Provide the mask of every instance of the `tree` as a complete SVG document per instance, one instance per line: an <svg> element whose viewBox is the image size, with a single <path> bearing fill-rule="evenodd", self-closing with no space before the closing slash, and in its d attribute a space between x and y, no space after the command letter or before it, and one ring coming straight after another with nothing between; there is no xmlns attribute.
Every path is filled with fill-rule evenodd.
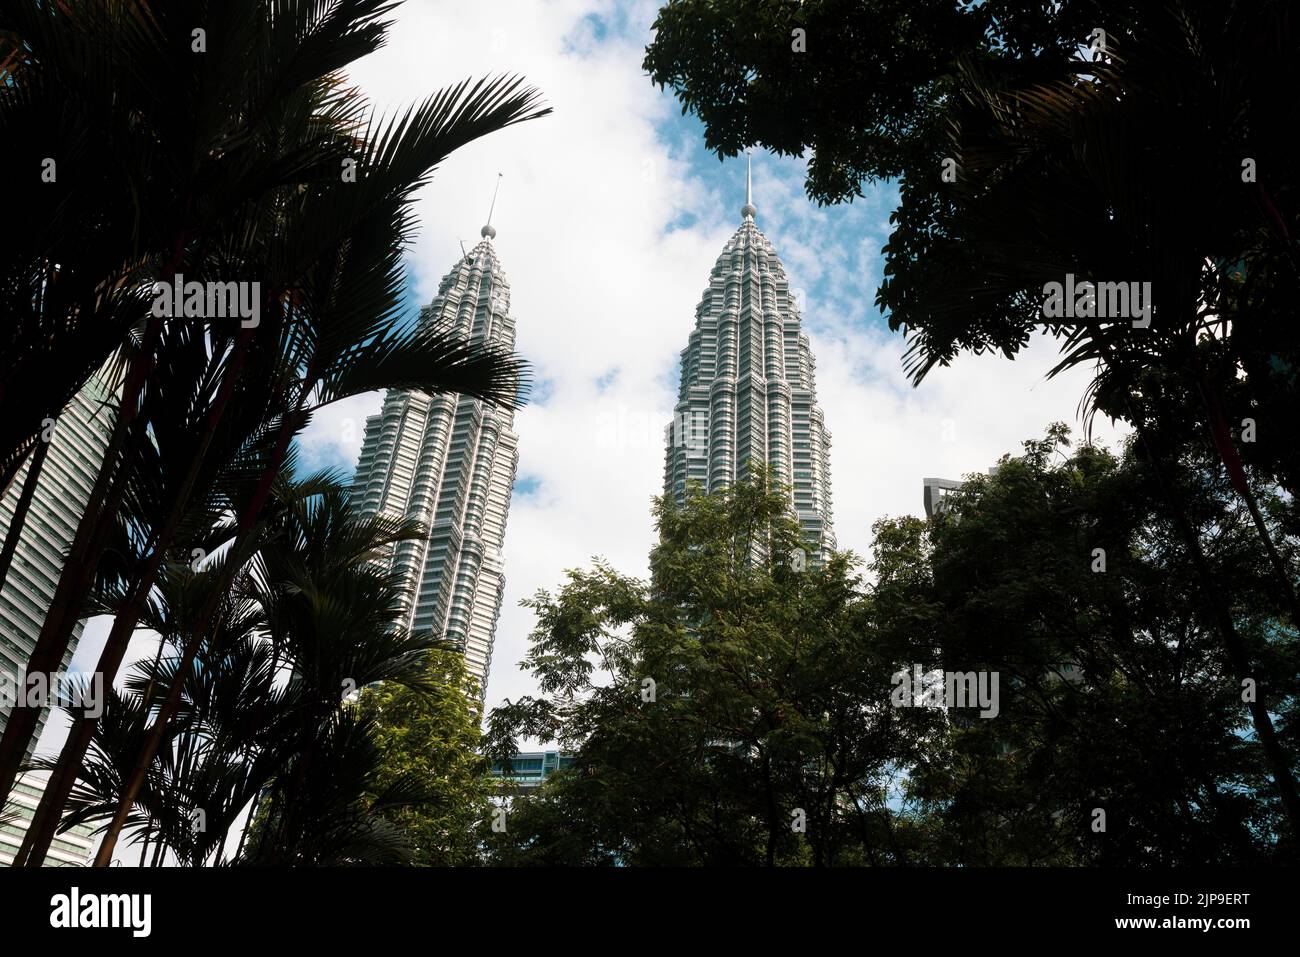
<svg viewBox="0 0 1300 957"><path fill-rule="evenodd" d="M950 672L984 671L1000 674L1000 707L991 720L957 716L909 776L909 791L932 821L933 857L955 864L1235 864L1288 859L1295 849L1284 811L1269 783L1267 760L1251 729L1244 687L1195 598L1201 583L1165 510L1151 467L1131 449L1118 458L1086 443L1071 451L1067 431L1059 425L1016 458L1005 458L992 476L976 476L945 502L948 509L928 526L915 520L887 521L877 527L875 610L885 643L912 650L913 661ZM1180 482L1220 587L1234 596L1234 622L1258 664L1251 687L1284 704L1283 726L1294 722L1298 647L1276 595L1263 577L1267 563L1246 514L1203 451L1192 449Z"/></svg>
<svg viewBox="0 0 1300 957"><path fill-rule="evenodd" d="M525 604L539 615L526 665L533 671L545 696L510 702L492 712L487 740L490 754L508 760L519 734L558 742L576 755L574 765L549 779L538 798L517 797L493 849L494 859L512 863L575 863L763 865L901 861L909 859L909 831L888 801L893 769L914 759L908 748L935 719L929 712L889 708L891 665L864 631L866 611L850 554L827 553L814 563L791 560L810 546L789 512L788 497L760 475L714 495L690 494L682 507L663 499L655 506L661 539L652 556L649 583L626 578L599 561L590 572L571 571L558 595L541 592Z"/></svg>
<svg viewBox="0 0 1300 957"><path fill-rule="evenodd" d="M918 380L964 351L1017 354L1037 328L1062 337L1068 364L1102 361L1097 400L1102 412L1131 420L1145 411L1126 408L1135 369L1155 362L1182 376L1173 404L1208 404L1203 422L1226 459L1248 457L1294 493L1300 488L1290 408L1299 354L1293 324L1300 261L1295 242L1300 206L1289 142L1287 91L1297 84L1295 25L1287 3L1262 0L1228 5L1175 0L1157 5L1119 0L964 4L861 0L813 0L799 5L671 0L661 9L644 63L652 78L704 122L707 146L725 155L756 144L790 155L810 155L807 191L818 202L842 202L860 194L862 181L897 180L901 192L877 303L910 338L909 367ZM1044 284L1069 273L1083 281L1138 277L1153 283L1155 326L1135 331L1128 322L1053 323L1043 316ZM1223 434L1249 415L1271 438L1246 447ZM801 23L815 39L804 54L789 49L788 31Z"/></svg>
<svg viewBox="0 0 1300 957"><path fill-rule="evenodd" d="M849 556L832 554L798 573L788 559L802 543L781 492L753 483L657 506L661 536L646 584L599 564L527 603L539 615L528 659L544 695L508 703L492 713L487 744L498 760L513 754L517 734L559 742L575 762L508 807L505 832L489 836L490 859L505 865L1234 865L1291 860L1295 839L1249 711L1252 696L1277 701L1280 736L1296 736L1300 645L1266 573L1268 562L1248 513L1202 443L1171 450L1182 498L1216 583L1233 597L1232 621L1257 666L1244 683L1197 599L1201 578L1164 503L1165 488L1136 442L1117 455L1086 443L1072 449L1067 428L1058 425L989 475L974 476L928 522L909 517L878 522L869 582L858 579ZM1287 505L1270 516L1275 529L1294 520ZM959 678L980 697L950 698Z"/></svg>
<svg viewBox="0 0 1300 957"><path fill-rule="evenodd" d="M231 862L289 864L398 863L410 860L410 840L394 820L402 808L435 800L425 779L386 763L378 716L352 702L356 690L382 681L384 695L395 696L399 687L441 700L462 690L441 684L448 667L431 634L411 634L397 624L402 606L401 575L378 567L374 559L394 543L424 534L416 523L357 515L345 490L326 476L299 482L284 480L255 557L238 570L235 589L225 590L221 558L197 571L169 568L152 598L143 623L161 637L158 655L133 667L124 691L111 693L102 721L90 723L90 745L79 765L64 825L113 821L156 707L180 684L178 718L169 724L124 826L155 846L155 861L168 849L188 866ZM200 646L193 669L182 668L181 652L200 623L214 589L221 593L216 625ZM232 859L225 850L228 835L249 806L261 814Z"/></svg>
<svg viewBox="0 0 1300 957"><path fill-rule="evenodd" d="M126 527L131 580L102 663L111 676L162 564L210 537L201 518L231 512L237 517L228 546L246 562L255 526L296 435L319 405L385 386L460 392L507 405L520 402L525 367L512 356L450 337L444 329L400 325L403 250L413 234L412 195L448 153L479 136L547 112L517 79L461 83L395 118L375 118L356 90L343 85L340 69L382 43L390 6L377 0L340 3L96 4L72 14L63 6L15 0L4 5L0 31L20 45L12 80L0 98L0 115L38 143L66 143L56 121L74 113L85 126L112 131L97 141L116 143L113 202L125 195L122 182L139 186L117 222L107 209L78 207L71 223L109 221L114 261L80 260L81 234L61 238L57 262L73 277L91 269L95 297L61 301L30 318L35 342L78 331L64 314L79 317L118 289L130 289L132 334L117 341L118 414L109 446L28 669L41 672L57 667L113 537ZM140 301L137 287L178 277L220 283L235 277L261 291L259 322L181 320ZM147 735L101 855L105 860L178 705L183 682L176 682ZM0 743L0 799L7 793L37 716L21 706L10 716ZM34 250L16 250L4 265L20 274L49 272L51 238L42 237ZM217 479L234 461L250 479L232 499ZM76 163L65 181L86 204L105 191L82 186ZM195 23L224 53L206 58L193 48ZM181 670L189 668L204 639L201 627L181 653ZM215 589L203 619L212 622L222 589ZM28 362L19 345L5 360ZM18 290L21 308L35 294ZM130 282L111 270L132 269Z"/></svg>
<svg viewBox="0 0 1300 957"><path fill-rule="evenodd" d="M412 863L428 866L462 866L478 863L482 828L491 813L488 800L492 787L489 762L479 754L479 690L466 668L462 651L438 648L430 652L427 688L420 692L399 684L382 684L362 691L361 714L371 720L376 748L382 759L375 780L376 795L395 782L407 778L424 782L422 802L395 808L387 820L401 832L413 848Z"/></svg>
<svg viewBox="0 0 1300 957"><path fill-rule="evenodd" d="M722 155L734 155L746 147L759 144L784 156L811 154L806 187L810 197L821 202L841 202L859 196L862 181L878 179L931 180L930 169L938 173L948 105L959 92L958 65L964 58L1025 71L1066 59L1094 24L1085 4L997 0L973 5L943 0L807 0L799 4L737 0L668 0L659 11L643 63L653 82L674 92L684 108L704 122L706 146ZM791 36L795 29L805 30L806 49L796 51Z"/></svg>

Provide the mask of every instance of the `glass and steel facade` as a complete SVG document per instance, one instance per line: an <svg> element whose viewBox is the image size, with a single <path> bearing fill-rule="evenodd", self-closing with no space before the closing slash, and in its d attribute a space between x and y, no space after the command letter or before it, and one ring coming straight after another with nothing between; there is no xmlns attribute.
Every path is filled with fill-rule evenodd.
<svg viewBox="0 0 1300 957"><path fill-rule="evenodd" d="M542 752L523 752L513 755L508 773L500 760L493 763L491 774L494 779L505 782L513 788L528 789L539 787L551 774L571 766L574 758L557 751L546 751Z"/></svg>
<svg viewBox="0 0 1300 957"><path fill-rule="evenodd" d="M106 449L116 413L101 380L94 376L57 418L49 435L51 444L0 596L0 666L9 689L15 688L15 679L23 675L57 588L67 554L88 501ZM6 537L30 467L30 458L0 500L0 542ZM61 666L67 671L84 625L78 620ZM0 730L5 726L9 711L9 695L0 695ZM27 751L29 756L46 718L44 713Z"/></svg>
<svg viewBox="0 0 1300 957"><path fill-rule="evenodd" d="M456 394L431 396L409 391L389 391L378 414L369 418L353 486L355 501L364 512L418 520L428 529L427 537L390 548L387 558L406 578L405 625L413 630L435 632L461 645L469 670L485 693L504 585L502 549L518 458L512 411ZM432 323L474 341L513 349L515 337L508 284L490 239L486 237L442 279L436 299L422 311L420 322Z"/></svg>
<svg viewBox="0 0 1300 957"><path fill-rule="evenodd" d="M26 774L16 781L4 814L0 819L0 866L9 866L17 853L43 794L46 780L44 775ZM89 825L77 825L55 836L45 857L45 866L87 866L98 843L94 835L94 828Z"/></svg>
<svg viewBox="0 0 1300 957"><path fill-rule="evenodd" d="M679 399L666 435L665 493L681 500L689 482L710 493L746 477L752 465L769 466L775 480L791 489L791 503L807 539L819 546L834 547L829 457L831 440L816 398L815 365L807 336L802 332L799 307L782 264L773 247L754 222L754 207L748 201L742 211L743 221L718 258L696 311L696 325L681 356Z"/></svg>
<svg viewBox="0 0 1300 957"><path fill-rule="evenodd" d="M106 449L116 413L102 380L97 375L76 395L54 422L48 436L50 444L0 596L0 681L4 682L4 693L0 695L0 731L4 728L36 641L50 607L78 524L87 504ZM0 865L8 864L17 851L43 791L44 776L27 775L17 781L0 818ZM88 828L79 828L57 837L46 860L53 865L85 865L91 845ZM30 457L0 500L0 542L6 538L31 465ZM67 673L85 623L77 621L60 668ZM30 759L49 713L43 710L25 755Z"/></svg>

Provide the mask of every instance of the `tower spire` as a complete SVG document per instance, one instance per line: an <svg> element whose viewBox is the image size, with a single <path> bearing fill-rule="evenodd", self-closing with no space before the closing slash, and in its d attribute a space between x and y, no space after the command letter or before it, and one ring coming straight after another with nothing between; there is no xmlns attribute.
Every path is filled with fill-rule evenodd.
<svg viewBox="0 0 1300 957"><path fill-rule="evenodd" d="M746 149L747 159L746 192L746 200L745 204L742 208L742 217L747 221L753 221L757 211L752 202L752 147Z"/></svg>
<svg viewBox="0 0 1300 957"><path fill-rule="evenodd" d="M726 242L713 265L706 290L695 310L695 328L681 354L678 397L667 433L663 490L668 501L684 502L688 487L699 481L704 491L717 491L746 470L746 462L762 462L772 470L772 478L786 488L786 495L810 544L805 547L814 565L834 546L830 473L830 439L816 394L813 356L807 336L798 334L802 319L794 296L786 294L793 285L773 246L755 225L751 158L747 163L744 221ZM752 290L753 308L741 304L730 290ZM754 396L767 398L757 417L745 411ZM736 363L736 342L744 343L745 356Z"/></svg>
<svg viewBox="0 0 1300 957"><path fill-rule="evenodd" d="M503 175L500 171L495 189L486 225L481 229L481 236L486 239L493 239L496 235L496 229L490 225L495 206L496 199L499 192L500 182Z"/></svg>

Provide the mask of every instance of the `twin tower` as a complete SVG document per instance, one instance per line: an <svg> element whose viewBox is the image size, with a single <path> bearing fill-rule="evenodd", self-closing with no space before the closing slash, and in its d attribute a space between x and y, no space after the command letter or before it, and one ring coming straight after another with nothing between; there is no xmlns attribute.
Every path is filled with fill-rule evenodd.
<svg viewBox="0 0 1300 957"><path fill-rule="evenodd" d="M792 507L813 547L833 547L829 461L830 438L816 400L813 356L785 270L771 243L758 231L749 179L741 226L724 246L696 312L696 324L681 358L679 399L668 431L664 492L680 499L690 482L712 492L746 477L753 465L767 465L776 480L792 489ZM437 632L462 647L468 668L485 695L504 583L502 550L519 453L512 412L463 396L389 391L378 414L369 418L353 487L354 500L364 512L418 520L427 528L427 537L393 546L386 558L405 578L405 625L413 630ZM481 242L455 264L420 317L473 341L513 348L515 337L508 284L492 242L497 232L485 225Z"/></svg>

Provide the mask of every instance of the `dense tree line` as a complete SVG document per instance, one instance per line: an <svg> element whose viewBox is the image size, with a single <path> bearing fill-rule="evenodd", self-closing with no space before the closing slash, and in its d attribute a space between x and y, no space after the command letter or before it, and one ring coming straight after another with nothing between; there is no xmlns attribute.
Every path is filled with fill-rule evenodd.
<svg viewBox="0 0 1300 957"><path fill-rule="evenodd" d="M600 563L529 602L539 616L527 665L544 692L493 711L488 746L505 757L520 734L558 741L576 754L575 764L511 805L507 832L489 843L493 859L508 864L878 865L933 864L1234 864L1292 859L1296 844L1251 724L1249 695L1266 693L1283 704L1277 716L1288 747L1294 747L1300 649L1249 516L1202 451L1187 451L1184 488L1218 585L1236 597L1232 620L1259 666L1244 687L1195 598L1198 576L1163 507L1163 491L1135 446L1116 455L1089 444L1073 446L1061 425L986 476L972 477L934 520L884 519L875 528L874 557L860 577L853 555L833 553L806 567L796 557L804 547L783 493L758 480L658 508L662 540L653 553L649 582L631 579ZM914 671L997 674L995 707L898 695L901 677Z"/></svg>

